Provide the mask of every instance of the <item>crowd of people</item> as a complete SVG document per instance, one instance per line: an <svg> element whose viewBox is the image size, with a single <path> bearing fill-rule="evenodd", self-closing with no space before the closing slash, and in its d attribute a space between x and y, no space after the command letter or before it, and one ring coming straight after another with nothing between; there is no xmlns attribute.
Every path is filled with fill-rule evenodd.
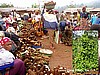
<svg viewBox="0 0 100 75"><path fill-rule="evenodd" d="M23 28L25 30L24 26L26 26L26 28L30 28L28 29L36 34L34 35L40 37L44 38L49 36L51 41L51 47L53 50L54 46L52 41L53 41L54 34L51 35L49 35L53 30L56 31L60 31L59 37L60 43L63 43L67 45L72 45L72 31L75 30L98 30L100 34L100 25L99 27L100 21L100 12L99 12L96 14L92 15L86 11L86 7L85 5L82 9L82 13L80 10L77 10L77 15L75 18L73 15L72 19L68 19L67 14L62 11L61 13L57 11L51 10L43 10L42 15L40 10L36 10L30 13L24 13L23 16L19 14L15 11L5 13L4 12L0 18L0 55L0 72L4 75L8 73L10 74L8 75L25 75L26 71L26 69L23 61L22 60L17 58L14 53L16 50L17 47L17 50L21 48L20 37L22 38L24 35L24 37L29 34L25 34L27 35L23 34L23 35L19 33L22 31ZM56 21L56 25L55 28L50 27L52 28L45 27L45 24L48 24L44 17L44 13L47 14L51 14L55 15L57 20ZM55 23L51 22L53 23L50 22L50 24L53 24L55 25ZM27 25L28 24L31 26L27 27ZM53 35L53 37L51 36Z"/></svg>
<svg viewBox="0 0 100 75"><path fill-rule="evenodd" d="M22 60L17 57L16 58L15 51L15 50L19 50L21 47L20 37L18 33L19 31L20 33L21 27L23 24L19 25L20 23L24 23L25 24L24 22L30 22L29 18L30 20L30 16L26 14L22 15L24 16L22 17L14 11L15 12L8 12L1 14L0 21L0 74L5 75L26 75L26 69L25 64ZM41 16L39 15L39 11L35 11L35 14L32 15L32 20L33 18L32 22L31 20L32 24L39 22L41 20Z"/></svg>

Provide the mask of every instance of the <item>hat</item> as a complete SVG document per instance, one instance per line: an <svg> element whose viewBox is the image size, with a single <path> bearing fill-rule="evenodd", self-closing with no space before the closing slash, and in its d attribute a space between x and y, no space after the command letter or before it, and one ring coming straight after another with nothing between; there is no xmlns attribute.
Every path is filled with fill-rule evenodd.
<svg viewBox="0 0 100 75"><path fill-rule="evenodd" d="M0 44L1 46L5 44L10 41L11 41L11 39L7 37L3 37L0 41Z"/></svg>
<svg viewBox="0 0 100 75"><path fill-rule="evenodd" d="M100 15L100 12L98 12L97 15Z"/></svg>

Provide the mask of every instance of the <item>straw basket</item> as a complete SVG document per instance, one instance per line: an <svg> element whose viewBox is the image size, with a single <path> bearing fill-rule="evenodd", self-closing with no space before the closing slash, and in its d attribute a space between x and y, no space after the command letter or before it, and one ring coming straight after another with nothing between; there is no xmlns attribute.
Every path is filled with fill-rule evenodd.
<svg viewBox="0 0 100 75"><path fill-rule="evenodd" d="M45 8L48 9L54 9L55 7L55 5L46 5Z"/></svg>
<svg viewBox="0 0 100 75"><path fill-rule="evenodd" d="M54 9L56 4L56 2L50 1L52 2L44 3L46 9Z"/></svg>

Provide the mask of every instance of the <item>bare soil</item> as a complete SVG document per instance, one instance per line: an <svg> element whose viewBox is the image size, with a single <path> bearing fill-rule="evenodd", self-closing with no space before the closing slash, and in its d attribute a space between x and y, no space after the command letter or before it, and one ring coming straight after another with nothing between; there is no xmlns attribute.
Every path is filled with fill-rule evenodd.
<svg viewBox="0 0 100 75"><path fill-rule="evenodd" d="M40 41L42 42L44 48L47 49L49 49L53 51L53 53L51 57L50 56L50 61L49 65L50 63L50 68L53 69L53 68L58 66L58 65L66 68L70 70L72 70L72 46L67 46L63 44L58 43L60 44L56 44L53 40L53 44L55 48L56 49L52 49L50 48L51 42L50 44L51 39L44 39ZM52 31L49 33L50 35L51 38L53 33Z"/></svg>

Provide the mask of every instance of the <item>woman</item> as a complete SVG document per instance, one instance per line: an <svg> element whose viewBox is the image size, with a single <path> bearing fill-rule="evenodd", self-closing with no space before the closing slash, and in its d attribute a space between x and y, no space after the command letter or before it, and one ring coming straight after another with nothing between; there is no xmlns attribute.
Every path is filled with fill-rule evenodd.
<svg viewBox="0 0 100 75"><path fill-rule="evenodd" d="M15 20L12 24L12 26L15 30L15 34L18 35L19 27L18 28L18 24Z"/></svg>
<svg viewBox="0 0 100 75"><path fill-rule="evenodd" d="M81 10L77 9L77 18L78 24L80 21L80 11Z"/></svg>
<svg viewBox="0 0 100 75"><path fill-rule="evenodd" d="M14 63L13 67L11 67L9 71L9 75L25 75L25 69L24 62L21 60L16 58L14 61ZM0 41L0 43L2 47L3 48L8 51L10 51L12 47L12 43L11 39L7 37L3 37ZM5 60L6 61L9 59Z"/></svg>
<svg viewBox="0 0 100 75"><path fill-rule="evenodd" d="M4 47L4 43L8 41L8 39L4 40L5 41L1 40L0 41L0 72L1 74L0 75L3 74L1 75L5 75L5 72L7 75L9 71L7 69L13 66L14 64L14 59L15 59L14 55L10 52L3 48Z"/></svg>

